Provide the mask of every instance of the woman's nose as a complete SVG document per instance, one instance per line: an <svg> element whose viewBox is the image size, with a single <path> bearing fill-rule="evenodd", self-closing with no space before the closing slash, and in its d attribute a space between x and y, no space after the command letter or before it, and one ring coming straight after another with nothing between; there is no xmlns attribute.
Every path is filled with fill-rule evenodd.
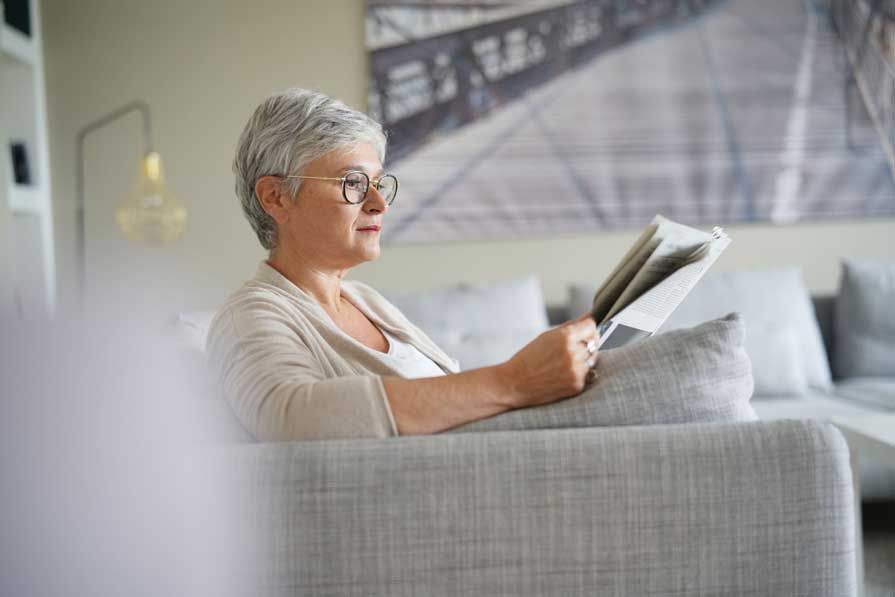
<svg viewBox="0 0 895 597"><path fill-rule="evenodd" d="M375 186L371 184L368 190L368 194L364 202L364 209L367 210L374 208L380 211L387 211L388 207L389 207L387 202L383 196Z"/></svg>

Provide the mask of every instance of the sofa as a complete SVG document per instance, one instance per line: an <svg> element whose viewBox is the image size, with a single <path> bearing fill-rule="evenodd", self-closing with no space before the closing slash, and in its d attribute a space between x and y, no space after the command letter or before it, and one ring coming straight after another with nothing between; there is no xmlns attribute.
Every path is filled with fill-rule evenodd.
<svg viewBox="0 0 895 597"><path fill-rule="evenodd" d="M763 420L804 419L827 421L836 416L864 416L895 411L895 320L886 310L895 298L895 265L871 261L842 260L838 293L811 296L798 267L786 266L706 274L659 332L692 326L735 310L744 314L747 327L747 349L752 360L755 383L752 406ZM588 311L597 288L596 282L573 282L568 285L566 303L546 305L538 278L532 275L486 283L462 284L420 292L385 292L388 297L466 369L493 364L504 360L544 330ZM862 500L868 501L895 500L895 468L859 456Z"/></svg>
<svg viewBox="0 0 895 597"><path fill-rule="evenodd" d="M253 444L230 418L227 455L246 472L247 514L260 533L256 585L260 594L478 594L503 595L656 594L855 595L855 500L848 448L839 431L824 419L839 412L873 412L873 407L834 393L843 380L831 378L830 392L809 388L802 396L761 398L752 402L764 420L753 422L468 432L382 439ZM506 358L543 330L582 312L572 285L568 304L546 306L536 277L481 284L465 284L423 292L389 291L382 292L466 369ZM817 333L831 346L830 317L836 298L814 297ZM184 314L178 320L200 341L208 315ZM887 479L872 489L885 496ZM787 383L807 384L804 375ZM801 275L785 274L790 283Z"/></svg>
<svg viewBox="0 0 895 597"><path fill-rule="evenodd" d="M725 595L847 596L856 594L854 504L848 449L839 431L820 421L779 421L755 423L463 433L367 440L335 440L241 445L233 456L248 473L246 518L257 522L260 567L255 595Z"/></svg>

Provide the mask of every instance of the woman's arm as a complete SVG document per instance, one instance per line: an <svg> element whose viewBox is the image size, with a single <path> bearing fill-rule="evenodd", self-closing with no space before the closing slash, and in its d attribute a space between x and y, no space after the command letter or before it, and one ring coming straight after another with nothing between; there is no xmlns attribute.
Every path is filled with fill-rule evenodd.
<svg viewBox="0 0 895 597"><path fill-rule="evenodd" d="M317 360L291 328L288 318L259 301L239 310L225 310L216 317L208 334L208 358L219 379L224 395L245 428L259 441L277 441L358 437L386 437L398 434L432 433L519 407L545 403L581 392L588 366L581 341L597 334L593 320L583 318L545 332L503 364L437 378L407 379L374 375L362 375L327 378Z"/></svg>
<svg viewBox="0 0 895 597"><path fill-rule="evenodd" d="M381 379L400 435L427 434L439 432L471 421L489 417L514 408L519 400L514 394L513 386L503 369L507 364L502 364L439 377L413 379L385 376Z"/></svg>
<svg viewBox="0 0 895 597"><path fill-rule="evenodd" d="M594 361L596 355L589 360L581 342L597 336L594 320L587 314L561 326L544 332L505 363L440 377L409 379L397 377L383 377L382 382L400 435L436 433L450 428L517 408L544 404L580 393L584 389L586 373Z"/></svg>

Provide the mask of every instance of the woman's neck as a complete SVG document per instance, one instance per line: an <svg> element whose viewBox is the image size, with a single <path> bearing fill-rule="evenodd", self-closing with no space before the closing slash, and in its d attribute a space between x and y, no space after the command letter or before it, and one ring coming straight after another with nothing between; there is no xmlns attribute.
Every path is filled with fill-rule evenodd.
<svg viewBox="0 0 895 597"><path fill-rule="evenodd" d="M340 313L343 308L345 300L341 295L341 281L348 269L324 269L305 262L301 258L294 255L285 255L277 251L272 251L267 261L268 264L295 285L315 298L326 311Z"/></svg>

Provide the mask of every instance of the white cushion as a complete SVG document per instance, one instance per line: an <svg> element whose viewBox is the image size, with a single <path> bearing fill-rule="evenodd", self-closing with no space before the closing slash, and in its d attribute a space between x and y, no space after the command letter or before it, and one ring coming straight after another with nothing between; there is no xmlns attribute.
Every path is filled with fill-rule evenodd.
<svg viewBox="0 0 895 597"><path fill-rule="evenodd" d="M178 335L183 344L189 348L200 351L204 354L206 341L209 328L216 311L212 309L206 310L195 310L178 313L175 318L175 323Z"/></svg>
<svg viewBox="0 0 895 597"><path fill-rule="evenodd" d="M217 380L208 366L205 355L205 345L209 327L215 313L213 309L182 312L176 315L174 322L173 348L179 356L177 360L183 368L183 373L180 377L184 394L195 398L194 406L200 409L202 422L197 422L208 434L210 440L228 443L241 443L254 441L236 418L232 410L223 398Z"/></svg>
<svg viewBox="0 0 895 597"><path fill-rule="evenodd" d="M462 371L498 364L504 362L510 358L523 347L535 339L540 332L530 329L516 331L506 331L498 333L488 333L484 334L467 332L454 332L441 330L430 335L431 339L444 351L458 360Z"/></svg>
<svg viewBox="0 0 895 597"><path fill-rule="evenodd" d="M596 293L599 288L597 284L589 283L573 283L568 286L567 290L568 304L567 302L568 310L567 317L571 319L576 318L586 312L591 312L593 305L593 299Z"/></svg>
<svg viewBox="0 0 895 597"><path fill-rule="evenodd" d="M809 390L804 397L780 396L754 397L751 404L758 416L762 420L803 419L820 420L830 420L834 417L856 417L873 415L879 413L874 409L829 395L825 393Z"/></svg>
<svg viewBox="0 0 895 597"><path fill-rule="evenodd" d="M810 297L799 269L793 266L771 269L707 274L696 286L661 329L663 331L692 326L733 310L741 313L746 321L747 337L746 350L752 360L756 385L772 395L804 395L803 378L806 386L826 391L831 388L831 373L821 334ZM801 372L780 370L799 367ZM771 330L777 330L776 341Z"/></svg>
<svg viewBox="0 0 895 597"><path fill-rule="evenodd" d="M839 380L834 387L834 393L837 398L850 401L855 404L887 411L895 412L895 377L889 376L887 377L855 377Z"/></svg>
<svg viewBox="0 0 895 597"><path fill-rule="evenodd" d="M520 278L490 282L464 283L423 291L399 291L379 290L385 297L447 353L458 360L463 370L499 363L505 360L549 327L543 293L537 276L530 275Z"/></svg>
<svg viewBox="0 0 895 597"><path fill-rule="evenodd" d="M754 396L803 396L808 392L808 386L800 352L799 337L794 326L790 325L768 327L757 323L747 327L745 349L752 362L755 388Z"/></svg>

